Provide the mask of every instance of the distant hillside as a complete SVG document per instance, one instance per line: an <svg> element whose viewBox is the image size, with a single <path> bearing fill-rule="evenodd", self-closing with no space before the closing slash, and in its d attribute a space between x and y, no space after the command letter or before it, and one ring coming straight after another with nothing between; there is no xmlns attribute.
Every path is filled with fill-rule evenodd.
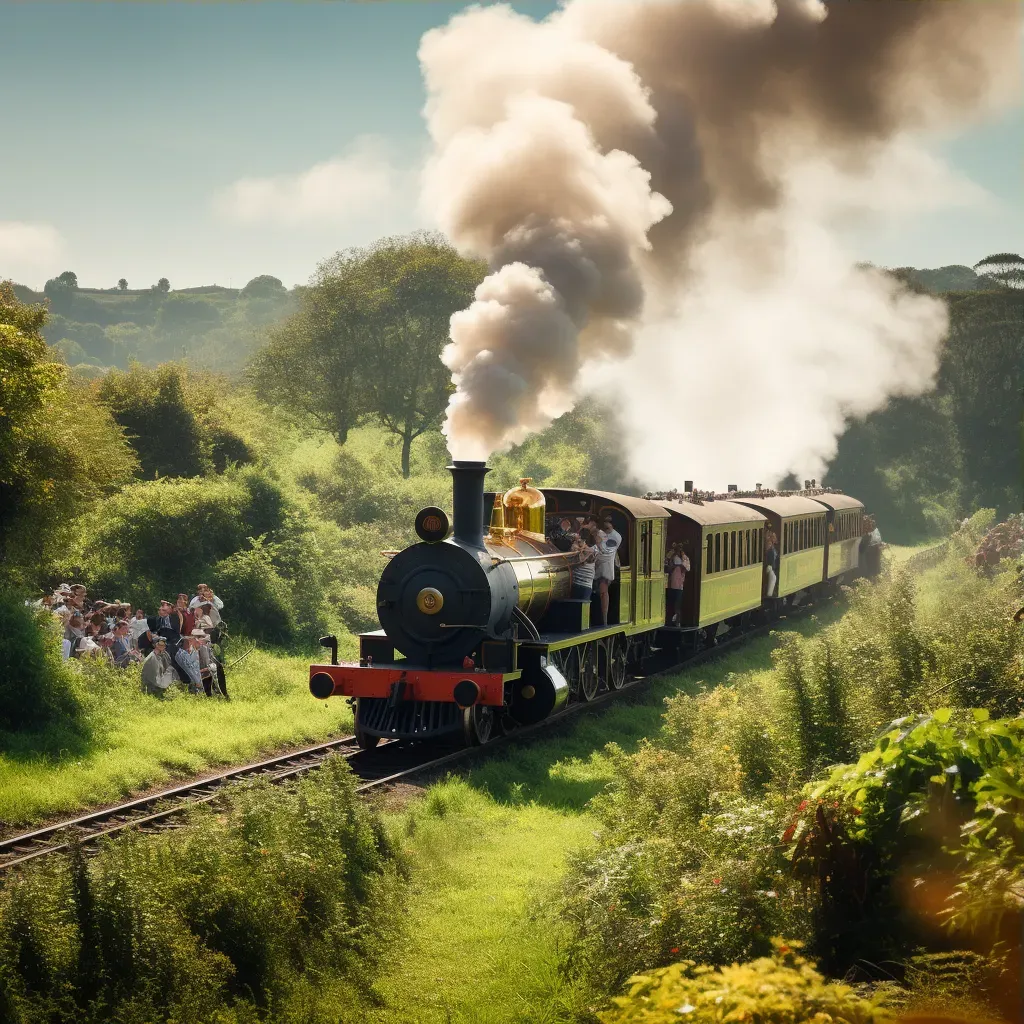
<svg viewBox="0 0 1024 1024"><path fill-rule="evenodd" d="M916 284L933 293L969 291L991 288L995 282L983 275L978 275L970 266L952 265L936 269L918 269L911 267L900 268L895 272L905 275Z"/></svg>
<svg viewBox="0 0 1024 1024"><path fill-rule="evenodd" d="M191 288L103 289L77 287L75 275L69 273L48 282L43 293L15 284L15 294L22 302L49 304L51 314L43 331L47 341L59 350L67 363L93 375L110 366L126 367L132 359L150 365L171 360L183 360L197 367L227 372L239 371L260 342L263 328L288 316L295 309L296 291L288 291L278 279L265 275L254 279L241 289L212 285Z"/></svg>
<svg viewBox="0 0 1024 1024"><path fill-rule="evenodd" d="M47 341L58 349L69 364L93 376L109 366L126 367L132 359L151 366L169 360L183 360L197 367L232 373L242 368L261 341L264 328L294 312L301 287L288 291L278 279L265 275L253 279L242 289L213 285L171 290L166 281L147 289L113 288L78 288L76 275L68 272L48 282L43 293L15 284L15 295L25 303L49 303L51 315L44 331ZM991 277L977 274L971 267L956 265L934 269L900 268L891 272L914 285L935 294L971 292L1003 287Z"/></svg>

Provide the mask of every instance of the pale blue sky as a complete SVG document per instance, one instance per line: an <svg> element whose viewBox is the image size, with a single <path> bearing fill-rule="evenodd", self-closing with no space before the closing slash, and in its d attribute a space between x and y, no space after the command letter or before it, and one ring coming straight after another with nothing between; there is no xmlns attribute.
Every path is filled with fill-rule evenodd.
<svg viewBox="0 0 1024 1024"><path fill-rule="evenodd" d="M421 113L424 96L416 55L420 36L464 5L448 3L59 4L35 3L0 5L0 96L4 96L4 155L0 163L0 275L38 286L62 269L75 269L83 286L113 286L121 275L140 288L166 275L174 288L214 282L239 285L259 273L273 273L289 285L307 280L317 261L344 247L418 226L411 172L428 146ZM996 250L1019 250L1024 242L1024 206L1021 187L1024 112L1020 107L995 122L972 129L934 150L991 194L994 200L980 208L939 210L896 225L863 227L850 237L857 257L885 265L971 263ZM273 185L223 198L239 179L297 175L330 160L341 161L306 180L307 195ZM296 204L317 204L339 181L358 200L353 208L341 198L312 222L295 213ZM517 3L517 7L543 17L554 4Z"/></svg>

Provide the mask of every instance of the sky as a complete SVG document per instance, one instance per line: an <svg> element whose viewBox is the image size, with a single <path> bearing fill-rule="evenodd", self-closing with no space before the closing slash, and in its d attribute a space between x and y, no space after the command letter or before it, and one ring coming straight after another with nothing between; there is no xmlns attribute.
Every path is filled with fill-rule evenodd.
<svg viewBox="0 0 1024 1024"><path fill-rule="evenodd" d="M46 279L70 268L85 287L112 287L124 276L132 287L145 287L166 276L174 289L213 283L238 287L257 274L273 274L289 286L307 281L319 262L338 250L433 224L418 202L418 170L430 145L421 113L425 96L416 53L422 32L446 22L464 4L398 1L373 3L0 3L0 93L5 99L0 166L0 276L39 288ZM1020 251L1024 241L1024 100L1011 111L951 138L928 140L934 154L975 185L958 204L896 221L880 219L848 229L851 256L885 266L971 264L996 251ZM542 18L555 4L520 2L517 9Z"/></svg>

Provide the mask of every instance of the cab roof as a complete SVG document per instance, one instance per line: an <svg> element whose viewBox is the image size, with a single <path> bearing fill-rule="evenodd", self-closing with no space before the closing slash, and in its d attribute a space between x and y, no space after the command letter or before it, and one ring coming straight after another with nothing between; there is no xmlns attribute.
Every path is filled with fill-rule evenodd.
<svg viewBox="0 0 1024 1024"><path fill-rule="evenodd" d="M547 497L562 497L563 501L559 503L558 511L567 514L572 514L571 502L574 497L595 499L606 504L618 505L635 518L643 519L656 518L668 518L669 514L661 504L647 499L609 492L571 488L541 488L542 493ZM579 509L589 506L590 502L581 502Z"/></svg>

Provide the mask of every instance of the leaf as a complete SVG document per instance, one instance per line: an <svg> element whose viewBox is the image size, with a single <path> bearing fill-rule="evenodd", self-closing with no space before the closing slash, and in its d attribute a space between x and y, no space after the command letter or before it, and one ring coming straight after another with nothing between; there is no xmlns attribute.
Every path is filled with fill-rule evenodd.
<svg viewBox="0 0 1024 1024"><path fill-rule="evenodd" d="M989 720L990 716L989 711L983 708L976 708L971 710L976 722L985 722Z"/></svg>
<svg viewBox="0 0 1024 1024"><path fill-rule="evenodd" d="M953 711L949 708L941 708L933 712L932 717L934 720L942 724L946 724L950 718Z"/></svg>

